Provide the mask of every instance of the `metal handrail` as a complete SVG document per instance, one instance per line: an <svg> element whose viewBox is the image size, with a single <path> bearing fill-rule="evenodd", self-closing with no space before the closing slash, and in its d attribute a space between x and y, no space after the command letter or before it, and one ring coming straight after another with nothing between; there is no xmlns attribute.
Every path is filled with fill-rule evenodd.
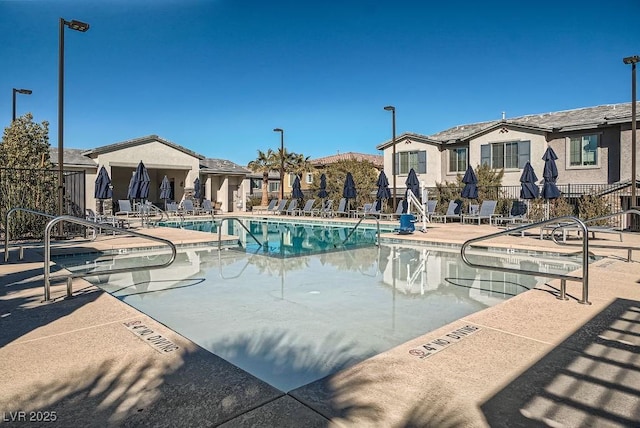
<svg viewBox="0 0 640 428"><path fill-rule="evenodd" d="M461 256L463 261L469 266L477 268L491 269L504 272L513 273L520 273L537 276L544 276L561 280L560 294L557 299L566 300L566 280L582 281L582 298L578 303L590 305L591 304L588 300L588 290L589 268L588 260L589 254L589 245L587 233L587 228L583 221L573 216L564 216L529 224L468 240L461 246ZM466 249L473 243L515 233L520 233L525 230L542 226L546 224L557 223L561 221L573 222L583 231L582 254L582 277L569 275L510 268L479 264L474 263L469 261L466 254Z"/></svg>
<svg viewBox="0 0 640 428"><path fill-rule="evenodd" d="M9 223L10 217L14 212L21 211L30 213L38 215L49 218L55 218L55 216L42 212L20 207L16 207L11 209L6 213L5 220L5 235L4 256L4 260L6 263L9 259L9 250L10 230Z"/></svg>
<svg viewBox="0 0 640 428"><path fill-rule="evenodd" d="M221 219L220 223L218 223L218 250L221 250L221 237L222 225L225 220L236 220L245 230L256 242L259 246L263 245L255 236L242 222L240 218L234 217L225 217Z"/></svg>
<svg viewBox="0 0 640 428"><path fill-rule="evenodd" d="M361 222L367 218L375 220L377 225L377 233L375 246L379 246L380 230L380 223L378 218L374 217L367 217L366 213L356 224L351 230L345 239L343 240L342 245L345 245L351 236L355 231L357 228L361 223Z"/></svg>
<svg viewBox="0 0 640 428"><path fill-rule="evenodd" d="M584 220L583 221L585 224L629 214L635 214L640 216L640 210L636 209L627 209L629 210L622 211L615 213L599 216ZM627 245L606 245L589 243L591 248L627 249L627 262L630 262L632 258L632 250L640 250L640 248ZM559 245L573 246L577 245L564 242L560 242L556 240L555 236L552 232L552 238L555 243ZM597 230L589 230L587 225L587 232L597 232ZM559 226L553 230L555 231L556 229L560 229L564 226Z"/></svg>
<svg viewBox="0 0 640 428"><path fill-rule="evenodd" d="M50 301L50 269L51 249L50 236L53 226L60 222L65 221L82 225L89 227L95 227L96 223L91 221L71 216L59 216L48 222L45 229L44 246L44 301ZM128 235L131 235L167 244L171 249L172 254L169 260L161 264L144 266L144 269L157 269L166 267L172 264L178 254L175 246L171 241L161 238L137 232L127 229L128 230L105 224L100 224L100 228L117 232L124 232ZM85 273L72 274L67 277L67 297L72 297L72 279L95 275L97 271L93 271ZM126 268L110 269L109 274L131 272L141 268L142 267L124 267Z"/></svg>

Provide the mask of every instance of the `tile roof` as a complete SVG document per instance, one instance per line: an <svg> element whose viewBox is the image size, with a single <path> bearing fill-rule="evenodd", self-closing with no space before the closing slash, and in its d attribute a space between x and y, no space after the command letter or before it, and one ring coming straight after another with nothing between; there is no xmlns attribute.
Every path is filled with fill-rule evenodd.
<svg viewBox="0 0 640 428"><path fill-rule="evenodd" d="M155 135L146 136L98 147L85 152L85 155L90 156L119 150L125 148L143 144L154 141L157 141L199 159L204 159L205 157L195 152L184 147Z"/></svg>
<svg viewBox="0 0 640 428"><path fill-rule="evenodd" d="M205 173L209 172L216 173L235 173L243 175L251 174L250 170L235 163L224 159L205 158L200 161L200 171Z"/></svg>
<svg viewBox="0 0 640 428"><path fill-rule="evenodd" d="M460 141L498 126L506 124L549 132L554 131L565 131L575 129L586 129L616 123L627 122L631 121L631 103L621 103L617 104L611 104L538 114L533 114L499 120L489 121L458 125L428 136L424 135L408 133L402 135L420 137L442 143L448 143ZM376 147L382 149L392 143L389 139Z"/></svg>
<svg viewBox="0 0 640 428"><path fill-rule="evenodd" d="M97 168L97 163L92 159L84 154L87 151L84 149L63 149L64 155L64 165L70 165L88 167L93 167ZM51 162L56 165L58 164L58 151L57 147L50 147L49 150Z"/></svg>
<svg viewBox="0 0 640 428"><path fill-rule="evenodd" d="M376 155L359 153L351 152L346 152L310 160L310 163L316 166L322 165L326 165L345 160L350 160L361 161L366 160L372 162L376 167L383 168L383 155Z"/></svg>

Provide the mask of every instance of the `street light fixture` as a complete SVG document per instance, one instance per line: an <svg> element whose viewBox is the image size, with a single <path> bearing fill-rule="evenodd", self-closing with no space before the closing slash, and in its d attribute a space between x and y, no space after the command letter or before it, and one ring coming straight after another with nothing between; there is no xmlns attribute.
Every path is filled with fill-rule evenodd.
<svg viewBox="0 0 640 428"><path fill-rule="evenodd" d="M640 60L640 56L637 55L623 58L624 64L632 64L632 115L631 130L632 134L631 138L631 191L631 209L637 205L636 196L636 65Z"/></svg>
<svg viewBox="0 0 640 428"><path fill-rule="evenodd" d="M392 112L392 176L393 196L392 194L393 208L395 209L397 208L396 201L396 126L395 113L396 111L394 106L385 106L384 110Z"/></svg>
<svg viewBox="0 0 640 428"><path fill-rule="evenodd" d="M64 135L63 130L64 118L64 28L66 26L73 30L81 32L86 32L89 28L89 24L75 20L67 21L60 17L59 24L59 66L58 87L59 91L58 98L58 215L64 215L64 208L64 147L63 141ZM62 223L60 223L60 232L62 232Z"/></svg>
<svg viewBox="0 0 640 428"><path fill-rule="evenodd" d="M274 128L273 132L278 132L281 134L280 157L281 157L280 180L280 200L284 200L284 130L280 128Z"/></svg>
<svg viewBox="0 0 640 428"><path fill-rule="evenodd" d="M26 89L19 89L13 88L12 99L12 108L13 106L12 113L12 122L15 121L16 117L16 93L29 95L32 94L32 90Z"/></svg>

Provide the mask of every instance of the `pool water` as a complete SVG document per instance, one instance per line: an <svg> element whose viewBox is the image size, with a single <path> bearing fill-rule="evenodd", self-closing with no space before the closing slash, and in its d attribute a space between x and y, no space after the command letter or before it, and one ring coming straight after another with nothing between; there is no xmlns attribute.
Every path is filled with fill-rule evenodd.
<svg viewBox="0 0 640 428"><path fill-rule="evenodd" d="M88 267L100 269L103 273L86 278L115 296L208 350L285 392L317 380L465 316L506 300L535 286L545 278L470 268L461 261L458 249L447 250L417 246L382 245L335 252L326 252L289 258L277 258L228 250L193 248L181 251L171 267L155 270L140 269L132 273L108 274L108 268L116 267L156 264L169 257L167 253L136 255L65 257L54 261L74 271ZM474 253L474 261L541 271L568 272L578 267L576 260L533 258L529 255L478 254Z"/></svg>

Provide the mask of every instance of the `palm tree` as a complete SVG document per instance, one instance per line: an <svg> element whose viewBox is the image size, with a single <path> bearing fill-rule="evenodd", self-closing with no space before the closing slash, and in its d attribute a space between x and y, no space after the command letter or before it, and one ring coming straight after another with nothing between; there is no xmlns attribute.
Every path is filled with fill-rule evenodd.
<svg viewBox="0 0 640 428"><path fill-rule="evenodd" d="M291 171L295 173L298 177L302 178L303 174L315 171L315 167L310 161L310 156L305 157L303 154L292 153L289 163Z"/></svg>
<svg viewBox="0 0 640 428"><path fill-rule="evenodd" d="M268 205L268 182L269 172L275 169L279 169L279 158L271 148L266 153L258 149L258 154L257 158L248 164L248 168L255 172L260 172L263 174L262 187L262 192L261 205L265 206Z"/></svg>

